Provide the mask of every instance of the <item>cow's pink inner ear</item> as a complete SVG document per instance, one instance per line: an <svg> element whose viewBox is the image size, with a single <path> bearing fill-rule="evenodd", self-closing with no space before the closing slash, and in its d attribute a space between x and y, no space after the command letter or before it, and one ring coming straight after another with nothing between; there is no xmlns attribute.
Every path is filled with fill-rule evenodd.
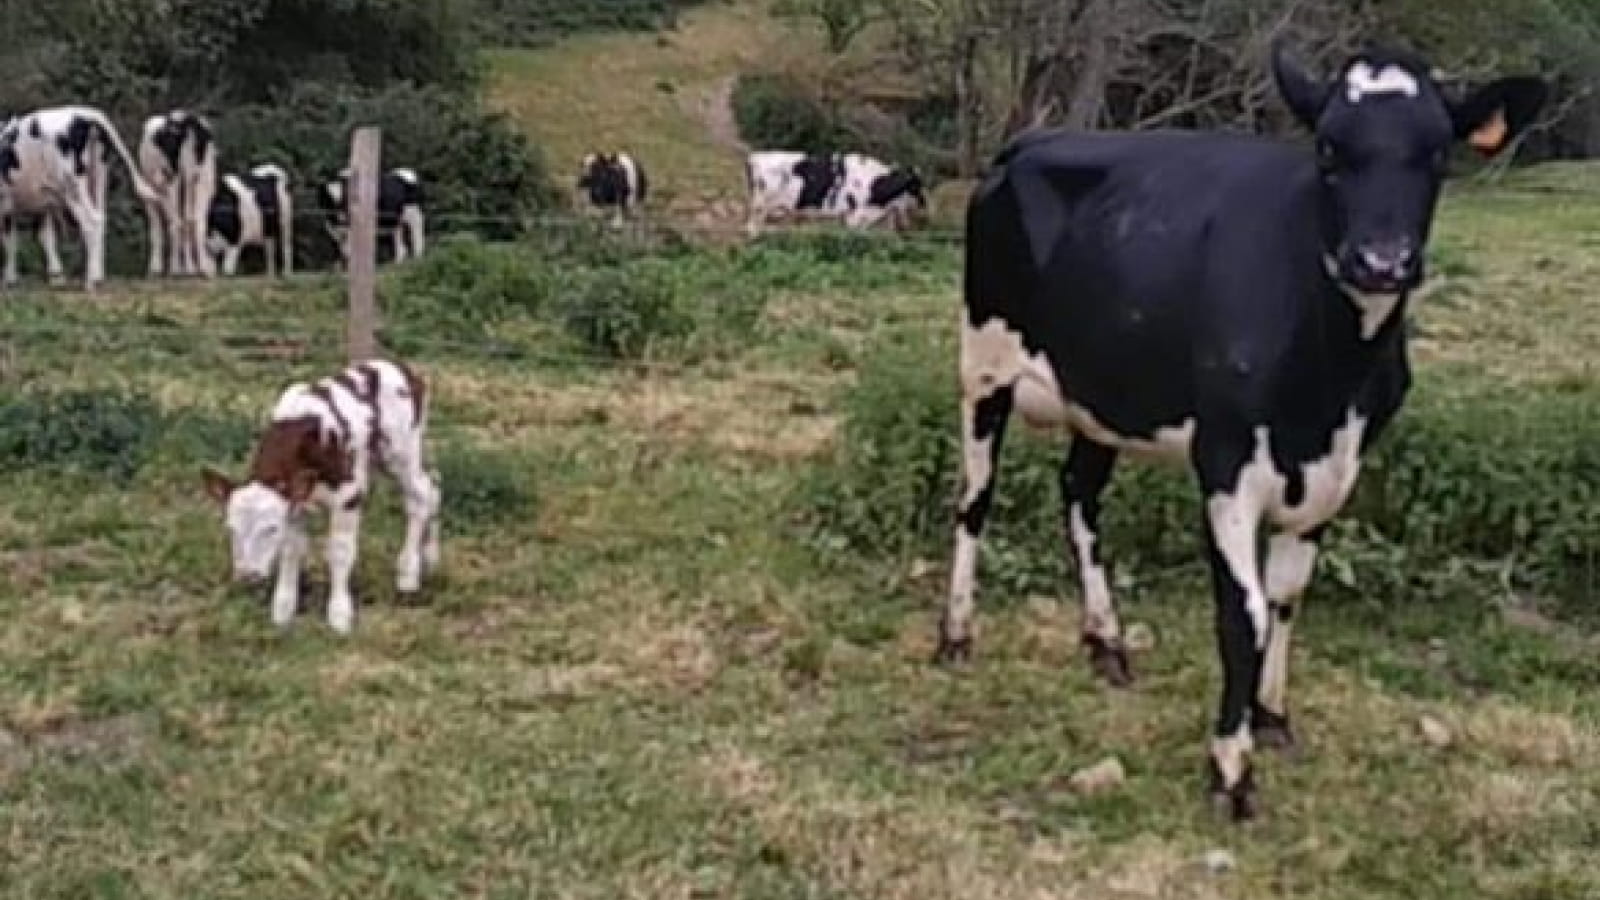
<svg viewBox="0 0 1600 900"><path fill-rule="evenodd" d="M1467 141L1472 148L1484 155L1493 155L1503 148L1509 131L1503 108L1497 108L1484 122L1476 127L1468 136Z"/></svg>

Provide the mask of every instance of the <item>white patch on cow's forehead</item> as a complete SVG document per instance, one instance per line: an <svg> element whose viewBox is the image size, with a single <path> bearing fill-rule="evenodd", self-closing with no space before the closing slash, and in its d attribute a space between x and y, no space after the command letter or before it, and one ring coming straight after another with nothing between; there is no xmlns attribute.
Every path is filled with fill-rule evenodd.
<svg viewBox="0 0 1600 900"><path fill-rule="evenodd" d="M1419 84L1416 76L1399 65L1391 64L1376 69L1367 61L1356 61L1345 74L1346 96L1350 103L1359 103L1366 95L1387 94L1401 94L1414 98L1419 92Z"/></svg>

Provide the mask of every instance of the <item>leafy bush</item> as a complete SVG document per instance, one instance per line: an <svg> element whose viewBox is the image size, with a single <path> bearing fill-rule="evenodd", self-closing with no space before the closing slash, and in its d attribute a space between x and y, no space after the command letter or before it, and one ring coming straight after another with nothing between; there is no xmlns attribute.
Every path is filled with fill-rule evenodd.
<svg viewBox="0 0 1600 900"><path fill-rule="evenodd" d="M532 513L536 499L527 464L517 459L473 445L449 444L443 446L436 461L444 497L441 516L444 528L451 529L460 523L488 526L511 521L525 521Z"/></svg>
<svg viewBox="0 0 1600 900"><path fill-rule="evenodd" d="M1324 558L1325 582L1382 598L1403 593L1442 597L1464 589L1458 574L1510 567L1519 586L1574 601L1591 595L1600 575L1600 385L1494 388L1460 374L1433 373L1420 378L1395 424L1380 439L1363 470L1355 495L1333 529ZM869 353L858 384L845 400L843 425L835 457L805 480L795 501L806 513L811 540L825 550L896 558L945 558L950 551L959 478L959 443L953 347L904 339L882 342ZM1008 432L981 566L995 596L1054 590L1069 572L1056 475L1067 444L1061 438L1039 437L1014 420ZM1103 506L1104 548L1123 577L1200 564L1199 503L1186 469L1130 463L1120 464Z"/></svg>
<svg viewBox="0 0 1600 900"><path fill-rule="evenodd" d="M858 136L843 123L836 110L800 81L778 73L757 72L740 75L732 95L733 114L742 139L753 147L815 152L830 152L856 144Z"/></svg>
<svg viewBox="0 0 1600 900"><path fill-rule="evenodd" d="M74 472L111 478L119 484L127 484L158 455L189 461L201 458L219 446L245 446L252 435L248 420L197 410L167 413L150 396L121 389L98 388L61 391L30 391L0 395L0 471L33 469L56 473Z"/></svg>
<svg viewBox="0 0 1600 900"><path fill-rule="evenodd" d="M679 342L692 332L695 325L669 269L646 263L637 263L630 266L589 270L561 292L558 298L558 313L567 332L591 350L612 359L639 359L662 342Z"/></svg>

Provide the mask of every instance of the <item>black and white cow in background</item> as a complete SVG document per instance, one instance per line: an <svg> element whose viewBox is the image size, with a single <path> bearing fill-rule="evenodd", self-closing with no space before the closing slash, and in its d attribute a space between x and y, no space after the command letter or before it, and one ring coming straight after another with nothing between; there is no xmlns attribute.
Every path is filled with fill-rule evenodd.
<svg viewBox="0 0 1600 900"><path fill-rule="evenodd" d="M578 189L586 194L590 203L597 208L613 210L615 222L634 212L647 198L649 183L646 173L636 159L626 152L610 153L590 153L583 157L581 174L577 182Z"/></svg>
<svg viewBox="0 0 1600 900"><path fill-rule="evenodd" d="M408 168L395 168L383 174L378 185L377 208L377 228L379 236L392 235L395 262L401 262L410 257L421 256L425 247L425 231L424 196L420 180L416 172ZM328 231L339 247L343 260L348 261L347 239L349 223L347 204L349 169L345 168L336 178L322 185L318 191L318 201L326 218Z"/></svg>
<svg viewBox="0 0 1600 900"><path fill-rule="evenodd" d="M823 155L789 151L757 151L747 155L746 168L749 195L747 233L755 238L770 218L798 213L814 217L840 219L849 228L867 228L888 219L895 228L904 227L927 209L923 179L915 168L894 168L874 158L857 153Z"/></svg>
<svg viewBox="0 0 1600 900"><path fill-rule="evenodd" d="M4 284L17 283L17 219L21 216L41 216L40 241L45 251L48 275L52 283L60 281L64 270L56 246L57 219L63 211L68 214L84 238L86 288L91 290L104 281L106 193L110 173L107 164L113 151L126 165L135 192L143 202L160 202L160 195L142 178L132 157L110 120L100 110L85 106L63 106L38 110L12 119L0 131L0 219L5 253Z"/></svg>
<svg viewBox="0 0 1600 900"><path fill-rule="evenodd" d="M1204 503L1203 531L1212 575L1223 690L1209 754L1213 794L1239 819L1253 815L1252 739L1274 747L1292 743L1286 689L1291 616L1312 575L1319 539L1356 482L1361 456L1397 412L1410 385L1405 323L1409 294L1420 285L1431 224L1451 145L1462 138L1485 155L1500 151L1525 128L1545 101L1546 87L1536 78L1502 78L1460 99L1445 96L1425 62L1407 53L1375 48L1350 58L1330 82L1301 69L1280 43L1271 54L1275 82L1288 107L1314 134L1314 149L1259 136L1201 132L1081 133L1047 130L1020 135L1001 151L968 203L961 359L963 471L950 589L935 659L950 663L970 655L976 556L993 495L1002 439L1013 410L1031 425L1065 426L1073 435L1061 472L1065 532L1076 553L1084 598L1083 638L1093 670L1116 685L1132 678L1098 543L1099 498L1119 453L1163 456L1192 466ZM1264 562L1258 556L1258 528L1271 524Z"/></svg>
<svg viewBox="0 0 1600 900"><path fill-rule="evenodd" d="M146 119L138 151L139 168L146 181L161 195L160 201L145 203L150 242L149 275L156 278L164 272L180 276L202 274L210 278L216 271L205 245L207 215L217 184L217 147L213 128L204 117L181 109Z"/></svg>
<svg viewBox="0 0 1600 900"><path fill-rule="evenodd" d="M267 164L256 166L244 175L227 174L223 177L210 206L207 222L207 250L223 256L223 274L234 276L243 248L258 245L263 253L267 274L274 277L281 271L285 277L293 273L293 207L288 173L279 166Z"/></svg>

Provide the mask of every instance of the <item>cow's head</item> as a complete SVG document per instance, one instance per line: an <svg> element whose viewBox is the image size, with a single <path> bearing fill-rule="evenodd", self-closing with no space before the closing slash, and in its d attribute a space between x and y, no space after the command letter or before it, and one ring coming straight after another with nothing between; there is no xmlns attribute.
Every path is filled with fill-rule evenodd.
<svg viewBox="0 0 1600 900"><path fill-rule="evenodd" d="M916 167L903 167L893 169L873 180L869 188L869 205L890 210L896 222L919 223L925 218L928 205L925 193L925 181Z"/></svg>
<svg viewBox="0 0 1600 900"><path fill-rule="evenodd" d="M1406 52L1373 48L1350 57L1331 81L1316 77L1291 58L1283 42L1273 46L1272 65L1276 85L1293 114L1315 134L1317 156L1326 197L1324 239L1331 274L1352 288L1372 293L1392 293L1417 287L1423 276L1423 256L1451 145L1461 139L1485 156L1496 154L1512 142L1534 118L1548 96L1544 81L1533 77L1507 77L1482 86L1464 98L1447 97L1434 80L1426 61Z"/></svg>
<svg viewBox="0 0 1600 900"><path fill-rule="evenodd" d="M626 190L626 175L620 163L618 154L590 153L584 157L581 174L576 185L580 191L586 191L591 201L597 205L617 204Z"/></svg>
<svg viewBox="0 0 1600 900"><path fill-rule="evenodd" d="M291 526L290 517L311 497L316 481L315 474L309 470L300 470L282 484L268 485L253 481L239 483L210 465L201 470L206 493L225 509L225 524L230 536L233 578L241 582L252 583L264 580L269 576L282 550Z"/></svg>

